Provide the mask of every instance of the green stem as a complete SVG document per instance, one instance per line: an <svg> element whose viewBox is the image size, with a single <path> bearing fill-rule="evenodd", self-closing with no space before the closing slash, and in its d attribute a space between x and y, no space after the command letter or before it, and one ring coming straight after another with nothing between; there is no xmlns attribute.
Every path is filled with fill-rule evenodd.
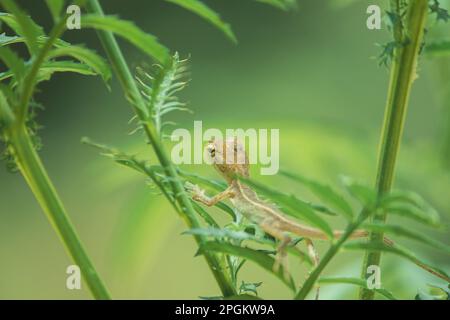
<svg viewBox="0 0 450 320"><path fill-rule="evenodd" d="M200 226L190 199L187 195L175 169L159 140L154 127L147 119L143 111L146 107L132 74L129 69L121 50L114 36L111 32L103 31L98 31L99 37L125 93L132 104L134 111L141 121L144 130L148 139L151 144L160 163L169 179L174 194L181 209L184 214L182 216L189 228L196 228ZM204 256L224 296L231 296L236 294L236 291L219 260L215 254L205 252ZM102 8L97 0L88 0L88 10L93 13L103 16L104 14ZM194 236L196 241L200 246L205 240L202 236Z"/></svg>
<svg viewBox="0 0 450 320"><path fill-rule="evenodd" d="M297 294L296 293L295 299L303 300L307 297L308 293L312 290L314 286L322 272L335 255L339 252L339 250L343 244L347 241L352 234L367 218L370 211L368 209L362 211L362 212L356 221L348 226L345 231L343 235L330 247L320 261L318 265L311 273Z"/></svg>
<svg viewBox="0 0 450 320"><path fill-rule="evenodd" d="M421 46L422 44L428 7L428 0L411 0L409 3L406 25L406 38L401 45L396 50L392 64L388 95L379 154L379 159L376 183L376 187L378 198L389 192L393 183L397 156L399 149L412 84L416 76L416 69ZM365 260L362 269L362 273L365 277L368 266L379 266L381 259L381 252L366 252ZM360 292L360 298L366 300L374 299L375 291L363 288ZM384 236L382 232L371 232L369 237L370 241L378 241L382 240ZM373 217L373 222L386 222L387 212L383 212Z"/></svg>
<svg viewBox="0 0 450 320"><path fill-rule="evenodd" d="M39 157L33 147L26 129L20 126L7 129L10 146L13 150L17 164L21 172L28 184L40 205L46 214L53 227L57 232L71 257L79 267L86 282L93 295L97 299L110 299L109 293L102 282L88 256L84 249L72 224L66 213L62 203L43 166Z"/></svg>

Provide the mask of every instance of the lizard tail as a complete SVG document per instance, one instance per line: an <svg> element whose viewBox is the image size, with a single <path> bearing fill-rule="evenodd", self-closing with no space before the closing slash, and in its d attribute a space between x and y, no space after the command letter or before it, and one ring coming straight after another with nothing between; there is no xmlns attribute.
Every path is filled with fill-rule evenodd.
<svg viewBox="0 0 450 320"><path fill-rule="evenodd" d="M322 231L318 229L313 228L299 224L292 224L290 223L284 227L286 230L295 234L302 237L313 239L324 240L328 240L329 236ZM417 260L413 261L416 265L429 273L446 281L450 283L450 278L446 275L428 266ZM368 231L359 229L354 231L349 238L352 239L365 238L369 236ZM391 247L395 247L395 242L384 235L383 239L383 243L387 246ZM338 238L342 236L344 232L339 230L333 232L335 238Z"/></svg>

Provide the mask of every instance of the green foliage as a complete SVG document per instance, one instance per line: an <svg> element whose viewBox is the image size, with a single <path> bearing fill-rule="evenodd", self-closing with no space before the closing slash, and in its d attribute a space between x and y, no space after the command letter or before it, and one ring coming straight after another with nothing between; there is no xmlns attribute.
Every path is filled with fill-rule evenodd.
<svg viewBox="0 0 450 320"><path fill-rule="evenodd" d="M283 212L289 215L300 219L304 219L321 230L332 239L333 237L333 233L331 228L326 221L319 216L315 214L314 209L310 204L299 199L293 195L286 194L250 179L239 178L244 182L259 192L273 201L280 206Z"/></svg>
<svg viewBox="0 0 450 320"><path fill-rule="evenodd" d="M262 282L252 283L247 283L243 281L242 281L241 285L239 289L239 294L245 294L246 292L250 292L254 294L256 296L258 296L257 288L261 286L262 284Z"/></svg>
<svg viewBox="0 0 450 320"><path fill-rule="evenodd" d="M332 205L336 208L349 220L353 220L353 211L350 205L341 195L336 192L329 186L301 176L296 174L281 170L280 173L285 176L294 180L304 185L308 188L319 198L323 201Z"/></svg>
<svg viewBox="0 0 450 320"><path fill-rule="evenodd" d="M65 4L65 0L45 0L48 8L49 8L50 11L52 16L55 23L60 19L61 15L61 13Z"/></svg>
<svg viewBox="0 0 450 320"><path fill-rule="evenodd" d="M432 0L432 4L429 6L431 13L436 15L436 20L439 21L441 20L447 23L450 18L450 16L448 10L444 8L442 8L438 0Z"/></svg>
<svg viewBox="0 0 450 320"><path fill-rule="evenodd" d="M360 202L364 207L370 208L374 209L376 205L375 201L376 195L374 190L366 185L356 181L355 179L345 176L341 176L341 182L350 195Z"/></svg>
<svg viewBox="0 0 450 320"><path fill-rule="evenodd" d="M206 5L202 2L198 0L165 0L178 5L198 15L210 23L215 26L225 34L232 42L237 43L237 40L229 24L225 23L216 12L211 9Z"/></svg>
<svg viewBox="0 0 450 320"><path fill-rule="evenodd" d="M39 37L44 35L43 28L39 26L14 3L14 1L8 0L2 0L1 2L4 7L10 12L8 13L0 13L0 20L7 24L16 34L25 38L26 40L26 44L31 54L36 54L38 50L38 45L37 40Z"/></svg>
<svg viewBox="0 0 450 320"><path fill-rule="evenodd" d="M428 285L429 289L428 292L421 290L419 292L415 297L415 300L450 300L450 285L444 286L442 285L430 284Z"/></svg>
<svg viewBox="0 0 450 320"><path fill-rule="evenodd" d="M366 230L385 233L398 236L404 237L421 242L422 243L430 246L436 249L441 250L450 256L450 247L445 244L435 240L418 232L414 231L411 229L396 225L392 225L379 223L367 223L363 225Z"/></svg>
<svg viewBox="0 0 450 320"><path fill-rule="evenodd" d="M413 253L408 250L397 245L395 247L387 245L383 243L371 242L364 242L357 241L343 245L343 248L349 250L363 250L369 252L382 252L391 253L408 260L420 266L429 272L443 279L448 282L450 282L450 279L446 272L434 266L433 266L419 258Z"/></svg>
<svg viewBox="0 0 450 320"><path fill-rule="evenodd" d="M153 58L163 65L170 59L169 50L158 42L157 38L143 31L134 24L134 22L122 20L114 16L101 16L90 14L86 15L83 15L81 20L82 28L93 28L100 30L108 31L118 35L131 43L136 47L140 49L150 57Z"/></svg>
<svg viewBox="0 0 450 320"><path fill-rule="evenodd" d="M147 116L148 120L152 120L159 138L163 136L162 129L169 122L163 122L162 118L167 114L174 111L189 111L185 103L180 102L175 94L185 88L187 81L185 80L187 72L187 65L186 60L180 60L178 54L175 54L169 62L162 66L158 65L155 66L156 70L152 75L139 68L138 70L140 74L137 77L138 84L140 85L141 93L145 99L146 103L146 110L143 110Z"/></svg>
<svg viewBox="0 0 450 320"><path fill-rule="evenodd" d="M291 276L288 280L284 276L282 267L276 272L272 269L275 263L275 259L269 256L263 252L245 247L242 247L226 243L214 241L210 241L201 245L198 253L202 254L206 251L210 251L223 253L235 256L244 258L248 260L252 261L267 271L273 274L281 281L291 289L295 291L296 287L294 281Z"/></svg>
<svg viewBox="0 0 450 320"><path fill-rule="evenodd" d="M89 67L93 72L93 74L100 75L103 79L105 83L108 83L112 76L111 71L109 66L104 59L91 50L82 46L79 46L67 44L68 45L60 45L56 48L51 51L48 56L49 59L66 56L72 57L76 59L80 62Z"/></svg>
<svg viewBox="0 0 450 320"><path fill-rule="evenodd" d="M394 190L381 198L379 206L381 208L392 214L403 216L418 221L416 222L427 224L431 226L437 227L441 226L438 212L418 194L412 191L398 190Z"/></svg>

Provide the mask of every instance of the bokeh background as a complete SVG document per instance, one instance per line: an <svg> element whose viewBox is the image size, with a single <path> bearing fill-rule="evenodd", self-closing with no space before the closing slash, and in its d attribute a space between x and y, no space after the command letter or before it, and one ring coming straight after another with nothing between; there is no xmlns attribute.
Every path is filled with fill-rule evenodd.
<svg viewBox="0 0 450 320"><path fill-rule="evenodd" d="M386 96L389 69L378 66L376 58L382 50L378 45L390 40L387 29L369 31L366 27L366 7L375 1L300 0L299 10L287 13L251 0L205 0L230 23L240 42L235 46L218 31L196 16L163 0L129 1L102 1L105 11L136 22L143 29L157 36L161 42L190 60L192 81L181 95L195 113L170 115L182 127L192 129L194 120L202 120L205 127L232 128L280 128L281 166L336 186L342 173L372 185L375 177L376 156ZM80 139L85 136L156 161L140 135L127 135L134 127L127 122L133 115L115 79L109 92L100 79L73 75L58 75L42 85L36 99L47 108L39 116L44 147L40 153L76 227L97 268L115 298L130 299L194 298L219 295L219 291L202 257L194 257L196 246L192 238L181 234L187 227L164 199L147 186L145 178L100 156L97 151L81 144ZM4 166L0 166L0 299L77 299L90 298L89 290L70 291L65 288L66 268L71 263L57 237L21 176L7 172ZM420 77L414 84L398 165L396 186L416 190L438 209L448 224L450 211L450 179L448 149L450 99L448 95L450 63L442 59L429 60L422 58L419 69ZM401 298L413 298L417 291L436 281L410 263L386 254L383 258L383 285ZM240 276L248 282L264 281L258 292L262 297L279 299L292 297L288 290L264 271L248 262ZM324 274L359 276L362 255L343 252L329 266ZM448 256L401 238L400 242L443 269L450 271ZM18 1L40 23L49 28L51 20L43 1ZM254 177L307 199L315 199L303 189L281 177ZM333 285L322 289L322 298L355 299L357 289L351 286ZM74 43L85 43L101 52L95 34L88 30L66 32L65 39ZM132 67L149 62L140 52L121 42ZM429 230L403 220L398 221L449 243L448 233ZM213 170L205 165L185 167L191 171L218 178ZM304 279L307 271L293 259L290 264L298 279ZM435 27L428 37L450 34L450 24ZM344 226L340 220L329 220L336 228ZM216 212L220 221L227 222L224 213ZM326 246L318 245L322 253Z"/></svg>

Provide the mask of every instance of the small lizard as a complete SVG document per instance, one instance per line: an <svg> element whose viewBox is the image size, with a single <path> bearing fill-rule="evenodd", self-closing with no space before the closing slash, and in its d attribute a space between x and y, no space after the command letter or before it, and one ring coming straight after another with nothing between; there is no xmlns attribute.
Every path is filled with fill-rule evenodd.
<svg viewBox="0 0 450 320"><path fill-rule="evenodd" d="M254 190L240 181L236 176L249 177L249 164L247 155L241 143L238 142L236 138L231 138L224 141L220 140L210 140L206 148L213 165L226 180L228 187L222 192L212 197L208 197L197 185L187 184L186 187L191 194L193 199L208 206L213 206L219 202L228 199L232 202L233 206L250 221L260 226L263 231L280 241L277 251L276 261L273 268L276 272L282 264L286 276L287 274L287 261L286 248L291 242L290 233L304 238L306 244L314 265L318 265L319 259L311 239L326 240L330 237L321 230L300 224L285 217L283 213L273 205L260 199ZM356 230L350 235L350 239L360 238L364 238L368 236L367 230ZM425 266L417 263L420 267L433 274L448 281L448 279ZM384 243L389 246L393 246L395 242L384 236ZM343 231L338 230L333 232L335 238L342 236ZM234 159L227 159L227 156L232 156Z"/></svg>

